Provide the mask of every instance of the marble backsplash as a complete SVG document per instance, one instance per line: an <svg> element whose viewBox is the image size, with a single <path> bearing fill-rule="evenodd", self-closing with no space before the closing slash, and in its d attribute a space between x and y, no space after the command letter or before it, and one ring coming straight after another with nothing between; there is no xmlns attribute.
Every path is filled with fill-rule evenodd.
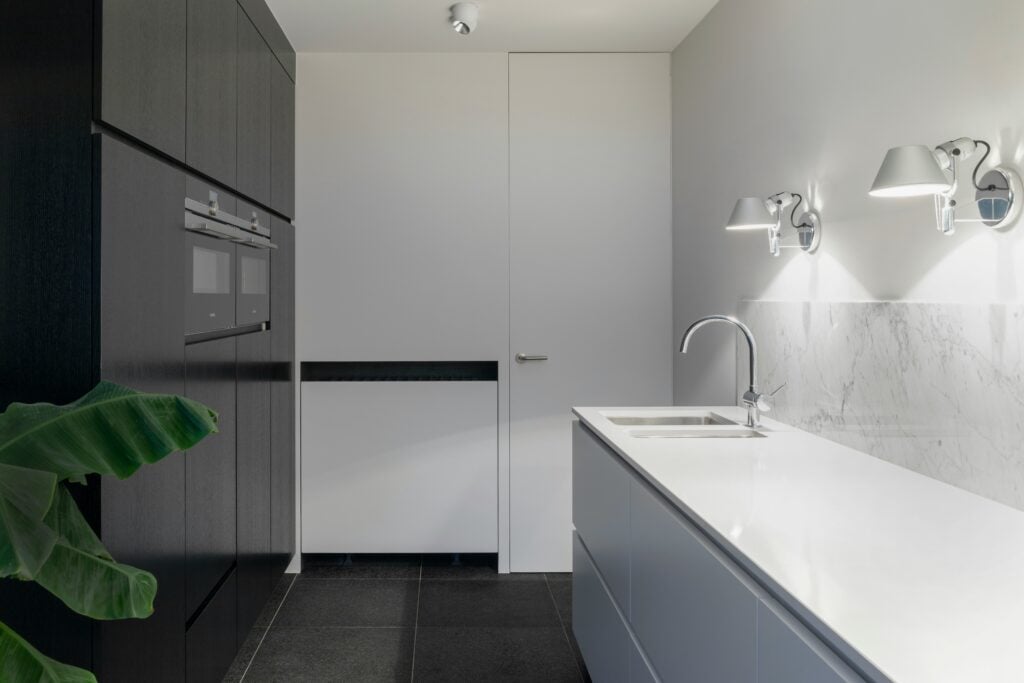
<svg viewBox="0 0 1024 683"><path fill-rule="evenodd" d="M1024 509L1024 305L879 302L857 303L743 301L737 315L752 328L758 342L762 391L787 383L775 398L771 417L1019 509ZM738 343L737 381L744 389L747 383L746 348Z"/></svg>

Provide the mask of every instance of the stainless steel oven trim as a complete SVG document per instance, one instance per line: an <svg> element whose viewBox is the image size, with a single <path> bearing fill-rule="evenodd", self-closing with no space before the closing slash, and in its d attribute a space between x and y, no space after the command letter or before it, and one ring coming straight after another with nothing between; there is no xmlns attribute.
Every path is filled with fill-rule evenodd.
<svg viewBox="0 0 1024 683"><path fill-rule="evenodd" d="M219 219L223 214L219 215L217 219L199 216L187 210L184 215L184 229L193 232L231 241L243 246L259 249L276 249L277 245L273 244L268 238L240 229L234 226L223 222Z"/></svg>

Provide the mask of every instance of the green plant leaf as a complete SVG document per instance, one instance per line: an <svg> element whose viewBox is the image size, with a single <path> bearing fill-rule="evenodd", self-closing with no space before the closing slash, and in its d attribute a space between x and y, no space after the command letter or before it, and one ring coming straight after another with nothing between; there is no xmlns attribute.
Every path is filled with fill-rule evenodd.
<svg viewBox="0 0 1024 683"><path fill-rule="evenodd" d="M56 485L56 476L48 472L0 464L0 577L15 576L22 579L31 579L47 560L57 539L57 533L42 522L53 499Z"/></svg>
<svg viewBox="0 0 1024 683"><path fill-rule="evenodd" d="M88 554L114 562L114 559L96 535L81 513L74 499L64 485L58 485L52 504L44 519L44 523L57 534L65 544Z"/></svg>
<svg viewBox="0 0 1024 683"><path fill-rule="evenodd" d="M47 561L35 577L36 582L60 599L70 608L76 612L95 619L106 620L132 618L146 618L152 614L157 585L155 577L148 572L102 558L71 546L60 539L54 547Z"/></svg>
<svg viewBox="0 0 1024 683"><path fill-rule="evenodd" d="M6 625L0 622L0 681L43 683L97 683L95 675L83 669L60 663L42 654Z"/></svg>
<svg viewBox="0 0 1024 683"><path fill-rule="evenodd" d="M156 462L174 451L186 450L216 429L216 413L198 402L172 395L145 394L107 382L102 382L81 399L65 406L13 403L0 417L0 463L52 472L61 480L84 481L85 475L95 473L127 478L142 465Z"/></svg>
<svg viewBox="0 0 1024 683"><path fill-rule="evenodd" d="M81 614L98 619L146 618L152 613L157 586L156 579L148 572L115 562L82 515L70 493L64 485L58 485L52 505L43 522L59 537L45 564L33 578L43 587L60 599L71 609Z"/></svg>

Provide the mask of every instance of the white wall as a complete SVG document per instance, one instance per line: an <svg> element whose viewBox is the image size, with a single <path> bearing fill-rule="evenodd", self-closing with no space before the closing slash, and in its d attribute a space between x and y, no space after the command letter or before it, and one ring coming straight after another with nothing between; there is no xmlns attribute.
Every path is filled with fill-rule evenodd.
<svg viewBox="0 0 1024 683"><path fill-rule="evenodd" d="M1020 165L1024 162L1024 93L1019 46L1024 4L1016 0L813 0L722 0L673 54L674 294L677 339L690 321L703 314L733 312L741 298L824 301L891 300L983 303L1020 301L1024 288L1024 227L1000 235L983 228L962 227L952 239L935 232L929 199L885 200L866 195L886 149L900 144L935 144L964 135L992 141L994 161ZM721 228L738 196L766 196L781 189L808 193L824 219L823 245L815 256L785 251L779 260L769 258L764 234L727 233ZM734 402L734 334L714 327L703 330L687 356L675 356L675 399L678 404Z"/></svg>
<svg viewBox="0 0 1024 683"><path fill-rule="evenodd" d="M508 246L507 57L503 54L299 54L297 93L297 223L305 235L297 251L298 353L301 360L497 360L507 356L507 260Z"/></svg>
<svg viewBox="0 0 1024 683"><path fill-rule="evenodd" d="M507 54L298 54L296 167L297 205L297 356L299 361L424 360L498 360L500 384L508 386L508 74ZM507 394L502 392L499 405L499 529L507 529L507 420ZM507 536L498 540L507 556Z"/></svg>

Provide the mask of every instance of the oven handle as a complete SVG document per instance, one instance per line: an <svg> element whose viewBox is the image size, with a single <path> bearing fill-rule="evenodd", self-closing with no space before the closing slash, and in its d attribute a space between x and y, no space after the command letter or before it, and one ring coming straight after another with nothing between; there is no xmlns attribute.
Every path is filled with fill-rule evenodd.
<svg viewBox="0 0 1024 683"><path fill-rule="evenodd" d="M257 249L278 249L277 245L273 243L268 239L254 235L252 236L244 236L234 240L241 246L245 246Z"/></svg>

